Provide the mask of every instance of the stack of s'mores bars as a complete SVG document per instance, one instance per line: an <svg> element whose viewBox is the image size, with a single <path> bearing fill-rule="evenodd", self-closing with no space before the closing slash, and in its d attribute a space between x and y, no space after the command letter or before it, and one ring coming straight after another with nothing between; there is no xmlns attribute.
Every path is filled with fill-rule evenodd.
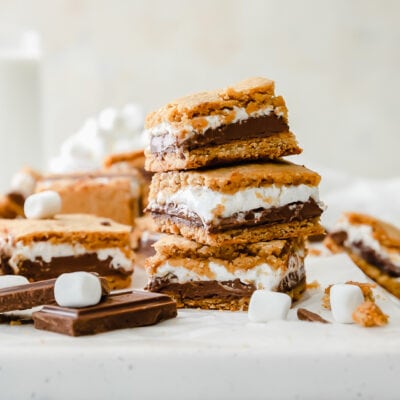
<svg viewBox="0 0 400 400"><path fill-rule="evenodd" d="M247 310L251 295L255 289L266 289L287 293L297 300L305 288L304 258L306 254L305 240L308 236L322 233L323 229L319 222L324 207L319 200L318 187L320 176L307 168L284 161L281 157L300 153L301 149L288 125L287 110L283 98L274 94L274 81L262 78L252 78L226 89L199 93L173 101L147 117L146 128L150 136L150 146L145 150L147 170L153 173L147 210L151 214L159 230L166 234L154 246L157 254L145 261L149 277L148 290L172 295L180 307L235 310Z"/></svg>

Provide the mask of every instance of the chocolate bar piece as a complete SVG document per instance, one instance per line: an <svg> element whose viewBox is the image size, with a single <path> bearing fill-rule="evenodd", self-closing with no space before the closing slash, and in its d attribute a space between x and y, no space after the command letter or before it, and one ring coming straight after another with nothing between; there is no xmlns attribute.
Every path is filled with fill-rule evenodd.
<svg viewBox="0 0 400 400"><path fill-rule="evenodd" d="M0 313L12 311L29 309L38 306L55 303L54 292L54 286L57 279L51 279L42 281L0 289ZM104 278L100 278L103 296L106 296L110 291L107 280Z"/></svg>
<svg viewBox="0 0 400 400"><path fill-rule="evenodd" d="M35 328L73 336L89 335L120 329L151 325L170 318L176 317L177 311L175 302L169 297L165 295L151 293L139 291L126 291L110 295L103 301L97 305L80 309L55 306L44 306L40 311L33 313L34 324Z"/></svg>
<svg viewBox="0 0 400 400"><path fill-rule="evenodd" d="M400 229L392 225L371 216L358 213L348 212L342 216L326 240L326 245L334 250L340 249L346 251L356 265L368 276L395 296L400 298Z"/></svg>
<svg viewBox="0 0 400 400"><path fill-rule="evenodd" d="M326 323L330 323L319 315L308 310L303 308L299 308L297 311L297 316L299 320L313 322Z"/></svg>
<svg viewBox="0 0 400 400"><path fill-rule="evenodd" d="M147 170L154 172L189 169L236 162L245 160L276 159L286 155L299 154L301 150L293 133L289 130L286 105L282 97L274 95L274 81L264 78L251 78L225 89L203 92L177 99L147 116L146 127L151 145L145 150Z"/></svg>
<svg viewBox="0 0 400 400"><path fill-rule="evenodd" d="M161 232L179 234L194 241L212 246L233 243L249 243L294 237L300 237L323 233L323 229L319 223L319 218L325 208L319 200L318 185L321 179L318 174L302 166L283 161L239 165L206 170L158 173L153 176L150 192L148 209Z"/></svg>

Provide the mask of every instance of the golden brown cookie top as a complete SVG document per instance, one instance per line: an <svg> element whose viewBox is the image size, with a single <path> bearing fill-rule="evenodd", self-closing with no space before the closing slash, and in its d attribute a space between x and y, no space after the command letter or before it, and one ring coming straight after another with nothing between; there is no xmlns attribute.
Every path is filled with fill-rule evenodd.
<svg viewBox="0 0 400 400"><path fill-rule="evenodd" d="M146 118L146 128L148 129L157 125L163 122L180 123L191 120L192 118L217 114L222 110L232 109L235 107L245 108L247 112L252 112L269 105L274 107L277 114L281 114L286 121L287 119L287 110L283 98L279 96L274 96L274 81L266 78L258 77L253 77L226 88L197 93L174 100L158 110L149 114Z"/></svg>
<svg viewBox="0 0 400 400"><path fill-rule="evenodd" d="M150 193L150 197L155 197L160 190L175 192L185 186L198 187L205 187L217 191L229 194L234 193L239 190L251 187L261 187L273 184L280 185L298 185L303 184L313 186L319 185L321 177L315 172L310 170L303 166L294 164L286 161L274 161L276 162L253 163L206 170L180 171L174 171L163 173L156 173L153 177Z"/></svg>
<svg viewBox="0 0 400 400"><path fill-rule="evenodd" d="M348 212L343 214L350 224L357 225L367 225L371 226L374 238L382 245L388 247L396 247L400 248L400 229L393 225L376 218L369 215L358 213L352 212Z"/></svg>
<svg viewBox="0 0 400 400"><path fill-rule="evenodd" d="M98 217L87 214L63 214L57 215L51 219L16 219L12 220L4 219L0 219L0 237L10 239L14 242L22 241L25 245L31 242L47 241L53 244L68 243L72 242L81 244L88 248L113 247L120 244L119 241L129 241L129 235L131 231L131 227L126 225L119 224L110 219L106 218Z"/></svg>

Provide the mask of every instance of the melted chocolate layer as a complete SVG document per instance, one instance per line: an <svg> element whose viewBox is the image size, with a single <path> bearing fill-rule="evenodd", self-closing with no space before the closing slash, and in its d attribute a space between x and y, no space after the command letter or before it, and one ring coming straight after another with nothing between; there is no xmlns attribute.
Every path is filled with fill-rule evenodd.
<svg viewBox="0 0 400 400"><path fill-rule="evenodd" d="M383 272L387 274L392 277L400 277L400 268L392 263L391 261L375 251L375 250L364 245L361 241L356 241L358 242L351 243L350 251L354 251L368 263L374 266ZM344 231L341 231L330 234L330 237L340 246L347 247L344 242L346 241L347 237L347 233Z"/></svg>
<svg viewBox="0 0 400 400"><path fill-rule="evenodd" d="M79 256L57 257L53 257L50 262L46 262L40 257L35 259L35 261L23 260L18 264L19 270L19 274L24 276L33 281L38 281L46 279L57 278L61 273L81 271L94 272L104 276L118 274L125 276L132 274L122 269L115 269L111 264L112 260L111 256L104 260L99 260L96 254L84 254ZM14 274L13 270L8 263L8 259L2 257L1 262L1 269L4 274Z"/></svg>
<svg viewBox="0 0 400 400"><path fill-rule="evenodd" d="M322 210L314 200L311 199L304 203L298 202L289 204L282 207L272 207L268 209L257 209L233 215L230 217L219 219L213 223L205 224L198 215L192 212L185 212L173 205L167 205L163 207L159 206L152 206L151 211L152 216L156 218L162 215L167 215L173 221L195 227L205 227L207 231L212 233L242 227L249 227L261 225L266 225L282 223L288 223L294 221L299 221L317 217L322 214Z"/></svg>
<svg viewBox="0 0 400 400"><path fill-rule="evenodd" d="M161 135L151 137L150 148L152 153L165 153L174 152L179 149L184 150L192 150L204 146L211 146L225 144L237 140L258 138L262 138L274 135L278 133L288 131L288 126L284 120L276 115L272 113L271 114L254 118L249 118L245 120L230 124L221 126L215 129L207 129L203 134L195 134L180 144L175 141L172 144L170 134L166 133Z"/></svg>
<svg viewBox="0 0 400 400"><path fill-rule="evenodd" d="M153 292L163 292L176 294L176 296L182 299L187 299L198 300L208 298L216 298L230 300L245 297L250 297L256 289L255 284L245 284L238 279L227 281L219 281L215 280L205 281L191 281L183 283L174 282L176 279L175 275L171 274L164 277L152 277L146 289ZM294 271L289 274L279 283L278 290L284 292L288 292L305 279L304 268L298 271Z"/></svg>

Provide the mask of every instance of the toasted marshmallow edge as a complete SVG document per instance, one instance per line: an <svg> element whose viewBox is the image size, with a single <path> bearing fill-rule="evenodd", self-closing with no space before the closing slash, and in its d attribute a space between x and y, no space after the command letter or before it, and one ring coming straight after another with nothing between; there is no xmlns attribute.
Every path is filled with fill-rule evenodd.
<svg viewBox="0 0 400 400"><path fill-rule="evenodd" d="M197 133L197 131L192 124L188 124L178 127L172 123L163 121L159 124L145 130L146 134L150 136L158 136L167 134L174 136L179 136L182 142ZM223 109L220 114L197 117L192 119L193 123L200 119L203 121L205 120L207 124L201 124L202 126L201 132L204 132L209 129L216 129L226 124L226 117L232 113L232 109ZM248 113L245 108L233 106L234 116L230 124L240 122L250 118L254 118L264 116L271 114L274 110L273 106L269 104L269 106L262 108L251 113ZM283 115L279 112L275 112L278 117Z"/></svg>
<svg viewBox="0 0 400 400"><path fill-rule="evenodd" d="M206 187L194 187L188 186L180 189L174 193L169 193L163 190L158 193L156 199L151 200L148 207L150 211L154 207L158 205L166 205L171 204L177 206L183 211L196 213L205 223L211 222L215 217L214 213L223 206L223 211L219 216L223 218L261 208L266 209L274 207L282 207L289 204L297 202L305 202L312 199L318 203L323 210L324 206L319 200L319 191L317 186L312 186L303 184L297 185L288 185L278 186L274 184L266 187L256 187L243 189L238 191L233 194L227 194L212 190Z"/></svg>
<svg viewBox="0 0 400 400"><path fill-rule="evenodd" d="M333 232L343 231L347 233L347 238L344 243L345 246L352 249L356 254L359 250L355 247L353 247L353 243L361 242L363 246L370 248L390 261L391 263L400 268L400 251L396 250L391 252L387 251L373 236L373 231L371 226L366 224L351 224L347 218L344 215L342 218L336 225Z"/></svg>
<svg viewBox="0 0 400 400"><path fill-rule="evenodd" d="M252 284L258 289L263 289L274 290L278 288L280 282L288 275L294 272L298 272L301 276L304 275L304 250L300 249L290 256L288 262L288 266L286 269L280 268L274 268L265 262L248 269L238 270L232 272L227 269L225 265L212 261L208 262L208 268L211 273L209 277L205 274L201 274L188 268L183 265L173 265L167 261L159 266L152 277L164 278L170 274L172 283L184 283L192 281L208 281L212 280L221 281L229 281L238 279L245 284Z"/></svg>
<svg viewBox="0 0 400 400"><path fill-rule="evenodd" d="M54 287L54 296L58 305L64 307L74 307L78 308L91 306L99 303L101 299L102 291L100 279L93 274L81 271L83 272L64 273L57 278Z"/></svg>
<svg viewBox="0 0 400 400"><path fill-rule="evenodd" d="M336 322L347 324L354 323L352 316L354 311L358 306L364 302L364 297L362 291L359 286L348 284L336 284L331 287L330 292L330 303L333 316Z"/></svg>
<svg viewBox="0 0 400 400"><path fill-rule="evenodd" d="M60 195L54 191L49 190L45 191L31 195L25 200L24 207L24 211L26 218L31 219L42 219L51 218L55 216L56 214L61 212L62 205L62 201Z"/></svg>
<svg viewBox="0 0 400 400"><path fill-rule="evenodd" d="M252 295L250 301L248 311L248 317L251 322L267 322L275 320L285 320L291 305L291 300L290 296L284 293L268 291L269 290L256 290Z"/></svg>
<svg viewBox="0 0 400 400"><path fill-rule="evenodd" d="M0 289L2 289L21 285L30 284L29 280L25 277L20 275L0 275Z"/></svg>

